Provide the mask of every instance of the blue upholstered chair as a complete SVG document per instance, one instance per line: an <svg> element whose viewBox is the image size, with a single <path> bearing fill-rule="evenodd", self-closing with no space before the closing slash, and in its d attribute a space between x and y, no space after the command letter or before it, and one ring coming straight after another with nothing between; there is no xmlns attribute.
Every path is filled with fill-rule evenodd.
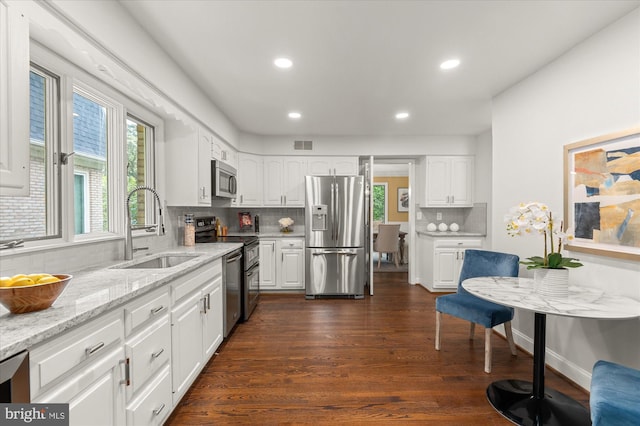
<svg viewBox="0 0 640 426"><path fill-rule="evenodd" d="M512 333L511 321L515 312L512 308L486 301L470 294L461 285L463 281L469 278L491 276L507 276L514 277L518 276L519 262L519 257L515 255L481 250L465 250L465 255L456 294L443 295L436 299L436 328L435 349L440 351L440 333L443 313L451 315L465 320L470 321L470 339L473 339L476 323L485 327L485 361L484 372L491 373L491 340L492 328L500 324L504 324L505 332L512 354L517 355Z"/></svg>
<svg viewBox="0 0 640 426"><path fill-rule="evenodd" d="M593 370L591 382L590 403L592 426L637 426L640 422L640 370L634 369L607 361L600 360L595 363Z"/></svg>

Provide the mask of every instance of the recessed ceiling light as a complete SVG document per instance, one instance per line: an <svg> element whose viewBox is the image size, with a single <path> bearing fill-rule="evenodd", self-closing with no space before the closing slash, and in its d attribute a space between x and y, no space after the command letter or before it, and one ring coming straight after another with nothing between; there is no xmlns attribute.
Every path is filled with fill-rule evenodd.
<svg viewBox="0 0 640 426"><path fill-rule="evenodd" d="M290 59L283 57L281 57L274 60L274 63L277 67L285 69L291 67L293 63Z"/></svg>
<svg viewBox="0 0 640 426"><path fill-rule="evenodd" d="M457 67L461 64L459 59L451 59L441 63L440 66L441 69L446 70L452 69Z"/></svg>
<svg viewBox="0 0 640 426"><path fill-rule="evenodd" d="M301 113L297 112L289 112L288 115L289 118L293 119L297 119L301 118Z"/></svg>
<svg viewBox="0 0 640 426"><path fill-rule="evenodd" d="M409 113L407 112L400 112L395 115L396 120L397 119L401 119L399 120L406 119L409 117Z"/></svg>

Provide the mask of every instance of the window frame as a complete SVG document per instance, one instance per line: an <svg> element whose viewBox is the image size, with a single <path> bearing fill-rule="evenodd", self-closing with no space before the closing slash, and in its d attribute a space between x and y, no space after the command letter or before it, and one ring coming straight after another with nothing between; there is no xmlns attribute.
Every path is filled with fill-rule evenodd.
<svg viewBox="0 0 640 426"><path fill-rule="evenodd" d="M153 129L153 139L146 154L149 173L149 184L161 193L165 181L159 182L156 173L157 165L160 161L157 148L162 141L164 124L163 119L152 110L126 94L113 85L88 73L85 69L61 57L55 52L41 44L36 40L30 39L30 62L40 69L57 76L59 97L57 131L59 142L55 150L51 150L50 164L54 164L58 170L59 180L56 189L59 202L58 217L59 226L57 235L44 238L25 241L24 247L14 249L20 252L51 248L55 246L63 246L96 242L124 238L126 231L126 122L129 115L139 120ZM74 183L73 156L69 157L67 167L62 167L59 163L61 153L71 153L73 149L73 92L78 88L114 108L114 118L108 128L108 154L115 156L107 159L108 169L108 178L112 183L109 189L109 230L105 232L76 235L74 221ZM139 235L150 236L150 233L143 232L134 232L134 236ZM147 210L146 215L155 216ZM157 208L154 201L153 210ZM7 253L0 252L0 256Z"/></svg>

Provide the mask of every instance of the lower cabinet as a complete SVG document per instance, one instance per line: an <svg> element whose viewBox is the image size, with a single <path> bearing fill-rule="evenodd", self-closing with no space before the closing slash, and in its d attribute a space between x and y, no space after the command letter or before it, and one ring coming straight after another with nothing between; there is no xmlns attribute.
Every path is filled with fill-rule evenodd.
<svg viewBox="0 0 640 426"><path fill-rule="evenodd" d="M304 240L299 238L279 238L277 239L260 240L260 290L302 290L305 288L304 277Z"/></svg>
<svg viewBox="0 0 640 426"><path fill-rule="evenodd" d="M172 284L172 296L175 304L171 311L172 361L172 389L174 406L181 399L209 359L223 340L223 323L224 319L222 291L222 268L221 261L217 260L211 267L197 273L193 273Z"/></svg>
<svg viewBox="0 0 640 426"><path fill-rule="evenodd" d="M68 403L70 426L108 425L119 426L161 425L222 342L224 313L222 275L222 263L219 259L176 280L171 284L142 295L115 309L53 339L30 348L30 383L31 401L35 403Z"/></svg>
<svg viewBox="0 0 640 426"><path fill-rule="evenodd" d="M69 403L70 426L106 425L122 425L125 421L125 390L126 384L123 379L124 371L123 325L120 310L92 321L49 342L30 349L30 367L31 399L32 403Z"/></svg>
<svg viewBox="0 0 640 426"><path fill-rule="evenodd" d="M418 246L420 253L424 253L425 262L421 262L419 276L421 284L429 290L433 292L444 291L456 291L464 258L465 250L471 248L482 248L482 239L450 238L440 238L426 237L418 235Z"/></svg>

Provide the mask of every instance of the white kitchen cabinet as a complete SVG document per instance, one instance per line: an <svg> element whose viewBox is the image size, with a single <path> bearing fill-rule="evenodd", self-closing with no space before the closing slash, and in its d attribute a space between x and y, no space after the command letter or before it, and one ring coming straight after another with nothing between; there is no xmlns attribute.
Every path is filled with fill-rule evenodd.
<svg viewBox="0 0 640 426"><path fill-rule="evenodd" d="M276 257L280 258L276 265L277 273L277 278L278 288L283 289L304 289L305 285L304 281L305 277L304 270L304 240L300 239L286 238L277 240L276 248Z"/></svg>
<svg viewBox="0 0 640 426"><path fill-rule="evenodd" d="M422 186L424 191L421 195L420 202L421 207L473 207L473 199L474 157L470 156L427 156L424 166L424 172L425 174Z"/></svg>
<svg viewBox="0 0 640 426"><path fill-rule="evenodd" d="M238 153L238 172L237 179L238 183L237 196L231 204L235 206L261 206L263 202L263 160L262 156L250 154Z"/></svg>
<svg viewBox="0 0 640 426"><path fill-rule="evenodd" d="M265 206L295 206L302 207L305 203L304 197L305 195L304 178L307 173L307 160L301 157L264 157L264 195L263 202Z"/></svg>
<svg viewBox="0 0 640 426"><path fill-rule="evenodd" d="M171 206L211 206L211 168L213 135L205 129L195 126L190 126L175 120L167 122L165 134L166 142L166 157L165 172L167 176L167 192L166 196L167 204Z"/></svg>
<svg viewBox="0 0 640 426"><path fill-rule="evenodd" d="M95 319L86 324L51 341L30 349L30 361L31 401L35 403L69 403L70 425L84 426L97 424L119 426L125 423L125 357L123 345L123 333L122 310L120 309Z"/></svg>
<svg viewBox="0 0 640 426"><path fill-rule="evenodd" d="M261 238L259 248L260 264L259 262L260 290L271 290L276 289L276 240L269 239L268 241Z"/></svg>
<svg viewBox="0 0 640 426"><path fill-rule="evenodd" d="M222 341L222 326L224 319L222 307L222 296L221 292L222 284L222 267L221 260L217 260L210 265L193 272L171 284L173 304L171 315L171 334L172 338L171 357L173 404L178 402L186 392L211 356Z"/></svg>
<svg viewBox="0 0 640 426"><path fill-rule="evenodd" d="M317 157L308 157L308 175L358 175L358 157L325 157L319 156Z"/></svg>
<svg viewBox="0 0 640 426"><path fill-rule="evenodd" d="M276 239L260 240L260 290L299 290L304 289L304 240L299 238L274 238Z"/></svg>
<svg viewBox="0 0 640 426"><path fill-rule="evenodd" d="M464 256L465 250L471 248L482 249L482 240L473 238L444 238L426 237L418 234L418 249L424 261L419 265L419 280L422 285L430 291L434 292L443 291L456 291Z"/></svg>
<svg viewBox="0 0 640 426"><path fill-rule="evenodd" d="M172 410L171 375L171 368L167 364L151 381L147 387L141 392L139 396L128 405L126 409L126 417L127 425L135 425L154 426L163 424L168 415Z"/></svg>
<svg viewBox="0 0 640 426"><path fill-rule="evenodd" d="M30 137L29 132L29 98L30 89L29 82L29 22L27 18L18 8L15 4L9 6L0 1L0 195L7 196L28 196L30 191L29 178Z"/></svg>

